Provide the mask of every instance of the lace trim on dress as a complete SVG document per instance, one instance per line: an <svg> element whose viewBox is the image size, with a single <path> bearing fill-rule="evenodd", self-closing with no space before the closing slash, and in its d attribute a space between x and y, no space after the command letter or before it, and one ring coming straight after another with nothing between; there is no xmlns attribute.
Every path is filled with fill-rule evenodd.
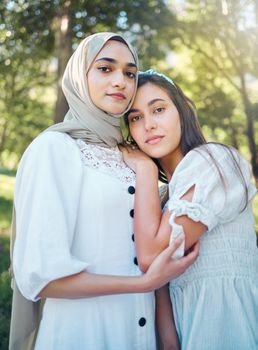
<svg viewBox="0 0 258 350"><path fill-rule="evenodd" d="M122 155L117 146L113 148L106 148L96 145L86 143L80 139L77 139L76 141L79 148L82 156L82 160L85 165L98 170L104 173L114 176L123 182L128 183L135 183L135 173L127 166L123 160Z"/></svg>

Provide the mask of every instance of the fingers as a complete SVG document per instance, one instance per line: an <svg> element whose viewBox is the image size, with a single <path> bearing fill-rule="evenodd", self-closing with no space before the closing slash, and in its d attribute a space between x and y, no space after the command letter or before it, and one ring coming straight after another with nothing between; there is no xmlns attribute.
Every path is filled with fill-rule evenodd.
<svg viewBox="0 0 258 350"><path fill-rule="evenodd" d="M133 146L125 144L121 145L120 143L119 146L118 146L120 150L122 153L127 154L131 152L133 152L131 151L136 149L134 148L133 147Z"/></svg>
<svg viewBox="0 0 258 350"><path fill-rule="evenodd" d="M119 144L119 147L118 145L120 152L121 150L122 154L128 154L129 152L128 147L124 145Z"/></svg>
<svg viewBox="0 0 258 350"><path fill-rule="evenodd" d="M198 242L193 246L193 250L187 255L181 259L181 261L185 267L186 268L190 266L197 258L199 254L200 247L200 243Z"/></svg>
<svg viewBox="0 0 258 350"><path fill-rule="evenodd" d="M178 249L183 242L185 238L185 236L183 233L181 234L174 240L172 242L164 251L168 255L172 256L174 252Z"/></svg>
<svg viewBox="0 0 258 350"><path fill-rule="evenodd" d="M118 147L121 152L124 150L126 150L126 146L121 144L119 144Z"/></svg>

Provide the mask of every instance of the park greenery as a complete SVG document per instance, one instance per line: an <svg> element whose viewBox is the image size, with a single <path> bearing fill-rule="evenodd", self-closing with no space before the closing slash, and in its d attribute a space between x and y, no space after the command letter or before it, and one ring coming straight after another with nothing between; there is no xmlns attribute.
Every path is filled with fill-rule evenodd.
<svg viewBox="0 0 258 350"><path fill-rule="evenodd" d="M258 0L140 0L122 1L112 0L1 0L0 5L0 350L7 348L11 302L10 280L8 275L9 255L8 251L14 181L14 177L20 157L33 138L49 125L62 120L68 108L60 86L61 78L68 59L82 38L97 31L113 31L121 33L131 41L138 51L141 70L152 68L165 72L176 81L196 104L204 133L208 140L223 142L236 147L250 161L255 180L258 181ZM258 223L258 199L255 203L256 222Z"/></svg>
<svg viewBox="0 0 258 350"><path fill-rule="evenodd" d="M141 69L154 68L164 71L176 80L196 103L204 132L208 139L221 141L233 145L246 155L251 162L254 175L258 179L257 127L258 104L258 0L201 0L177 1L150 0L116 1L53 0L2 0L0 6L0 41L1 45L0 74L0 165L10 168L16 168L19 158L28 144L39 132L52 123L61 121L68 107L60 88L60 83L63 71L69 57L82 38L94 32L110 30L123 33L136 47L140 57Z"/></svg>

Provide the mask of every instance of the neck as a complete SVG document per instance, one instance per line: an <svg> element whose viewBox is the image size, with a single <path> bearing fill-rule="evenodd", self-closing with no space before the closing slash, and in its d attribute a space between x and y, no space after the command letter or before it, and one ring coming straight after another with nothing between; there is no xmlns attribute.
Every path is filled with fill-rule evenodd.
<svg viewBox="0 0 258 350"><path fill-rule="evenodd" d="M158 162L165 173L167 179L169 183L175 170L177 166L183 158L182 150L179 148L173 152L159 159L158 158Z"/></svg>

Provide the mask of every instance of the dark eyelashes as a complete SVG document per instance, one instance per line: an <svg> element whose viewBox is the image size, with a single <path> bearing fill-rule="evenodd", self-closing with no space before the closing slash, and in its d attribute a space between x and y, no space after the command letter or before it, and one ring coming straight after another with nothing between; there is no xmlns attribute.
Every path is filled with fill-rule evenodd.
<svg viewBox="0 0 258 350"><path fill-rule="evenodd" d="M111 70L113 69L107 66L101 66L96 68L99 70L104 73L107 72L113 71ZM135 79L136 77L136 73L128 71L129 72L125 72L126 75L130 78L131 78Z"/></svg>

